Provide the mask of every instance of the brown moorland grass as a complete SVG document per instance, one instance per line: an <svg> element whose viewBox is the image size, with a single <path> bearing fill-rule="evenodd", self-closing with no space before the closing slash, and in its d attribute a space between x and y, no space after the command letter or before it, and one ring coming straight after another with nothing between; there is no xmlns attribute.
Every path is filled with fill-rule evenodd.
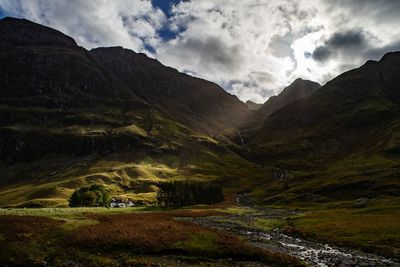
<svg viewBox="0 0 400 267"><path fill-rule="evenodd" d="M182 217L205 216L215 215L215 212L154 212L150 213L111 215L87 215L92 219L99 220L100 224L84 226L72 232L67 236L70 245L102 252L123 251L139 254L182 255L188 255L215 258L231 258L237 260L254 260L261 261L278 266L302 266L299 261L289 256L272 252L254 247L249 245L244 241L235 236L223 232L211 230L186 221L176 220L173 217Z"/></svg>
<svg viewBox="0 0 400 267"><path fill-rule="evenodd" d="M23 216L14 216L6 215L4 216L0 216L0 266L33 266L36 260L43 261L50 246L52 246L49 237L58 227L62 223L61 221L43 217Z"/></svg>
<svg viewBox="0 0 400 267"><path fill-rule="evenodd" d="M41 235L45 234L52 230L56 228L62 223L61 221L48 218L44 217L24 216L0 216L0 233L2 238L0 241L3 242L28 241L36 238Z"/></svg>

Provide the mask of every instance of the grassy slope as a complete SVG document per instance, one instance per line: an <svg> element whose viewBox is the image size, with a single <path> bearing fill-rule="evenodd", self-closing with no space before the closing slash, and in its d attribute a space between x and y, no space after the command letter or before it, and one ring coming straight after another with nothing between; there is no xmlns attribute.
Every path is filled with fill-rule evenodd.
<svg viewBox="0 0 400 267"><path fill-rule="evenodd" d="M132 147L127 152L123 149L104 155L97 153L77 156L64 154L51 153L29 163L20 163L12 165L0 165L0 171L8 177L10 182L3 182L4 186L0 186L0 206L67 206L67 199L75 188L94 183L102 183L108 188L112 195L130 198L142 203L151 203L155 201L156 191L154 184L161 181L178 180L183 179L218 182L226 186L228 194L234 187L250 186L253 173L261 177L262 172L260 167L240 157L228 149L229 141L217 141L209 136L191 130L167 115L154 110L137 110L133 112L129 111L124 113L120 109L103 111L99 109L96 113L80 110L74 111L72 115L63 118L65 123L46 121L47 128L42 125L27 124L23 126L7 126L8 130L15 131L15 136L20 136L26 132L28 136L35 134L30 131L36 127L43 134L45 130L49 138L60 133L67 137L72 136L78 140L85 138L101 138L107 134L110 139L117 136L126 140L137 139L141 145ZM51 111L43 109L37 110L38 114L22 108L17 110L34 121L38 117L43 116ZM61 141L60 146L64 145Z"/></svg>
<svg viewBox="0 0 400 267"><path fill-rule="evenodd" d="M194 141L191 145L174 153L163 152L159 155L147 156L146 152L141 150L130 152L115 154L99 158L84 158L56 173L51 173L45 168L50 161L46 159L34 165L43 170L43 178L39 179L24 181L2 187L0 191L0 206L65 206L69 196L75 188L94 183L100 183L105 185L112 195L116 195L142 201L146 203L150 203L155 201L156 190L155 183L162 181L181 180L181 179L214 182L224 185L228 193L239 187L250 187L253 181L249 178L254 178L253 169L257 175L262 175L262 168L243 159L228 150L213 149L206 146L203 142ZM13 167L21 171L21 164Z"/></svg>

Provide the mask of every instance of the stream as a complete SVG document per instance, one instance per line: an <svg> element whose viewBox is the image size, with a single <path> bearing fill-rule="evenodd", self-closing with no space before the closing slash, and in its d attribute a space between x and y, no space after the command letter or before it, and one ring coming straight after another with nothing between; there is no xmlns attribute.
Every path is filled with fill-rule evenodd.
<svg viewBox="0 0 400 267"><path fill-rule="evenodd" d="M294 256L313 266L323 267L334 266L400 266L399 262L376 255L350 249L317 242L289 236L276 229L269 231L263 231L250 227L251 222L260 219L279 219L298 214L294 211L280 210L276 209L251 207L257 210L257 214L245 214L195 218L192 219L194 223L215 229L228 232L243 237L251 244L258 247L268 249L275 252L280 252Z"/></svg>

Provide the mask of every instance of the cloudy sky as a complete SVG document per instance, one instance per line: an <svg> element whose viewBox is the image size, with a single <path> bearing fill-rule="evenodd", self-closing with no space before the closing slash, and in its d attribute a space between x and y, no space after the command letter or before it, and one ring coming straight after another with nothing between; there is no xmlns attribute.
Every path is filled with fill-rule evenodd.
<svg viewBox="0 0 400 267"><path fill-rule="evenodd" d="M379 59L388 51L400 50L400 0L394 0L232 0L58 0L0 0L0 17L8 16L21 17L55 28L75 38L78 43L88 49L100 46L122 46L158 59L162 63L176 68L181 71L216 82L229 92L236 95L243 101L250 100L261 103L267 100L269 96L277 93L298 77L324 83L342 72L359 66L369 59Z"/></svg>

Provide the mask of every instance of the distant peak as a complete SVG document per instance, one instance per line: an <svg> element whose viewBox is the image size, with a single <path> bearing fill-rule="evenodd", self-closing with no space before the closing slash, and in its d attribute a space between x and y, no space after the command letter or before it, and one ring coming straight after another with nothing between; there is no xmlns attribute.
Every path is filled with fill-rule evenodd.
<svg viewBox="0 0 400 267"><path fill-rule="evenodd" d="M318 84L318 83L313 81L300 78L295 79L292 83L292 84L303 83Z"/></svg>
<svg viewBox="0 0 400 267"><path fill-rule="evenodd" d="M296 78L290 85L283 89L281 93L276 96L270 97L263 105L260 109L260 112L266 115L269 115L289 104L297 100L308 97L321 87L320 84L309 80L305 80L301 78Z"/></svg>

